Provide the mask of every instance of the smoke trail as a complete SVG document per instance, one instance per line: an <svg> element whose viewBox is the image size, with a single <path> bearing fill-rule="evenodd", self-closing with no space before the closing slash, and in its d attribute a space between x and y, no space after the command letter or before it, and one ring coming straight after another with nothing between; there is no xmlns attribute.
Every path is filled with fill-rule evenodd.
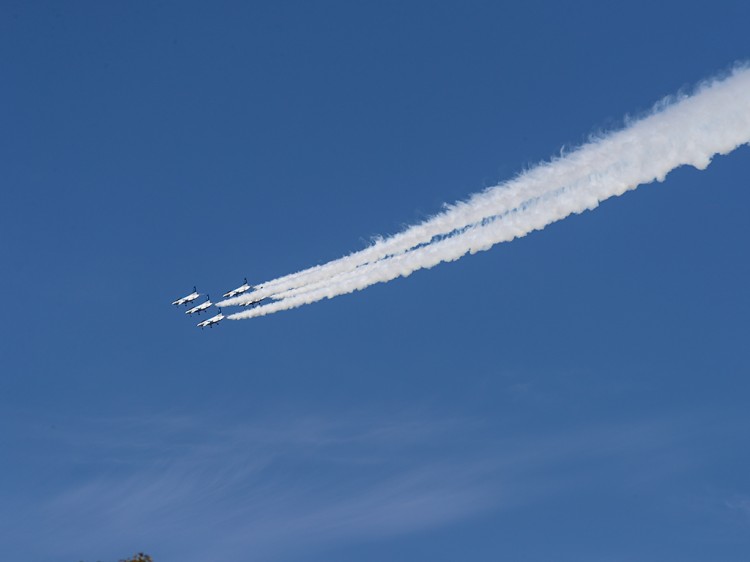
<svg viewBox="0 0 750 562"><path fill-rule="evenodd" d="M461 240L475 239L479 232L484 232L491 223L503 223L501 227L513 235L507 241L524 235L524 228L519 225L519 217L528 215L537 212L536 205L541 201L560 194L563 190L571 188L563 188L536 199L527 201L522 205L502 215L485 218L481 222L475 223L455 232L450 236L439 239L432 243L398 255L393 255L378 261L363 265L351 271L342 273L330 278L276 294L273 298L277 300L286 300L324 288L327 292L336 293L338 287L351 282L355 279L362 278L369 279L372 271L381 268L385 271L392 270L395 264L411 264L423 261L425 256L433 255L442 248L447 248L453 246L447 242L455 243Z"/></svg>
<svg viewBox="0 0 750 562"><path fill-rule="evenodd" d="M619 152L631 139L620 131L601 141L590 143L562 159L540 165L510 182L490 188L473 196L467 201L449 206L446 211L419 225L414 226L394 236L376 241L371 247L342 258L261 284L255 293L224 302L225 306L247 303L251 298L270 297L312 283L317 283L371 262L402 253L410 249L471 225L489 216L499 215L513 208L527 198L535 197L546 191L577 181L590 172L593 166L605 167L617 162Z"/></svg>
<svg viewBox="0 0 750 562"><path fill-rule="evenodd" d="M595 161L602 167L616 162L619 146L629 141L619 133L615 133L608 140L608 144L594 143L584 147L562 159L548 163L543 163L515 179L472 196L469 200L451 205L443 212L423 223L411 227L403 232L390 237L378 240L370 247L342 258L258 285L255 292L224 301L221 306L229 306L243 304L251 300L269 297L276 297L281 293L314 283L322 282L337 275L351 271L363 265L399 254L482 221L488 217L495 216L508 212L529 199L586 177Z"/></svg>
<svg viewBox="0 0 750 562"><path fill-rule="evenodd" d="M715 154L724 154L750 141L750 71L740 68L726 79L705 85L694 95L685 97L618 132L589 144L560 160L539 166L509 183L479 194L427 222L410 229L362 252L265 285L282 301L229 316L234 319L260 316L362 289L372 284L387 281L442 262L455 260L466 254L484 250L499 242L508 241L576 213L595 208L601 201L655 180L661 181L674 168L685 164L704 170ZM241 299L233 299L221 305L238 304Z"/></svg>
<svg viewBox="0 0 750 562"><path fill-rule="evenodd" d="M511 210L528 199L579 180L589 174L594 162L604 167L616 163L619 149L629 141L622 133L614 133L607 139L607 143L595 142L581 148L563 159L541 164L514 179L474 195L467 200L447 206L445 211L426 221L390 237L377 240L372 246L344 257L257 285L255 292L223 301L222 306L240 305L252 300L269 297L313 283L321 282L337 275L351 271L363 265L405 252L413 248L472 225L490 216L496 216Z"/></svg>

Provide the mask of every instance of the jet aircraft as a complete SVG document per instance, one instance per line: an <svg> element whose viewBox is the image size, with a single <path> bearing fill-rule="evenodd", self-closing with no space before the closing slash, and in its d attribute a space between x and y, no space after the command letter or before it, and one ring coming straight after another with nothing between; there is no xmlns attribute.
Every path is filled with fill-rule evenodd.
<svg viewBox="0 0 750 562"><path fill-rule="evenodd" d="M224 294L223 297L226 298L231 298L237 296L246 292L252 288L247 282L247 278L244 279L244 284L241 286Z"/></svg>
<svg viewBox="0 0 750 562"><path fill-rule="evenodd" d="M220 322L226 317L221 313L221 309L219 307L219 313L212 317L197 324L197 327L200 327L202 329L205 327L213 327L214 324L218 324Z"/></svg>
<svg viewBox="0 0 750 562"><path fill-rule="evenodd" d="M206 301L186 311L185 314L191 315L195 313L199 314L203 311L209 308L213 305L208 294L206 296Z"/></svg>
<svg viewBox="0 0 750 562"><path fill-rule="evenodd" d="M247 302L241 304L241 306L247 307L256 305L261 303L267 300L270 297L264 297L260 298L256 298Z"/></svg>
<svg viewBox="0 0 750 562"><path fill-rule="evenodd" d="M199 298L199 294L194 286L193 292L185 297L178 299L171 303L176 306L180 306L184 304L187 304Z"/></svg>

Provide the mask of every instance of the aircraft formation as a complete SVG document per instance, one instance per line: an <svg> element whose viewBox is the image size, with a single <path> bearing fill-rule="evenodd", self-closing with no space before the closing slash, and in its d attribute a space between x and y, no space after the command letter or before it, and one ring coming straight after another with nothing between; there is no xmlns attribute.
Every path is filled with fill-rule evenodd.
<svg viewBox="0 0 750 562"><path fill-rule="evenodd" d="M210 299L210 297L207 293L205 301L192 307L184 312L191 317L194 313L198 315L214 306ZM183 305L189 305L201 297L201 295L195 286L193 292L172 302L172 305L179 307ZM211 317L198 323L197 326L202 329L206 327L212 327L222 321L225 317L222 313L221 308L216 307L219 313ZM254 288L247 281L245 277L243 285L240 286L223 294L223 298L231 298L241 295ZM257 304L266 299L258 299L245 304L242 306L252 306Z"/></svg>

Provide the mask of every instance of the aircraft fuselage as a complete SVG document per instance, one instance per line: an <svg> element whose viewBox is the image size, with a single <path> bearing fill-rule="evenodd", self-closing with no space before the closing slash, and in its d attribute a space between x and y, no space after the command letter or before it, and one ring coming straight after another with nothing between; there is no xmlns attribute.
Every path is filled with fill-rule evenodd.
<svg viewBox="0 0 750 562"><path fill-rule="evenodd" d="M189 303L199 298L199 293L195 292L193 292L193 293L187 296L172 302L173 305L178 306Z"/></svg>

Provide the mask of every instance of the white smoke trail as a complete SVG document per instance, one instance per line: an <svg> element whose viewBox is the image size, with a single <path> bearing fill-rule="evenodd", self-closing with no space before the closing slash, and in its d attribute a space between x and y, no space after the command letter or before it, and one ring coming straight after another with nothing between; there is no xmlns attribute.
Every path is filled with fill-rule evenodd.
<svg viewBox="0 0 750 562"><path fill-rule="evenodd" d="M322 282L337 275L351 271L363 265L393 256L475 224L488 217L496 216L508 212L529 199L577 181L589 174L593 163L598 162L600 166L606 166L608 160L615 161L619 144L628 141L615 132L608 140L609 144L603 147L601 143L592 143L559 160L539 165L515 179L472 196L469 200L448 206L446 210L425 222L411 227L401 233L376 241L372 246L339 259L258 285L254 292L221 302L222 306L241 305L253 300L269 297L277 298L279 294L314 283Z"/></svg>
<svg viewBox="0 0 750 562"><path fill-rule="evenodd" d="M570 188L563 188L539 198L526 201L520 206L502 215L486 218L482 221L469 225L449 236L400 254L387 257L377 261L366 264L348 272L341 273L333 277L276 294L273 298L277 300L284 300L324 288L329 292L336 293L337 287L350 282L354 279L363 277L368 278L372 271L377 268L391 269L393 264L409 264L422 261L425 256L432 255L441 248L452 246L448 242L455 242L476 237L477 233L484 231L492 223L503 223L503 228L514 234L510 239L523 235L523 228L518 225L519 217L537 212L537 206L540 201L559 195L562 191Z"/></svg>
<svg viewBox="0 0 750 562"><path fill-rule="evenodd" d="M691 165L699 169L705 168L715 154L725 154L742 144L750 142L750 70L738 69L727 79L706 84L694 95L683 98L621 131L592 143L557 161L537 167L504 186L492 189L454 206L438 217L384 241L380 250L370 252L367 259L356 254L313 269L316 274L295 274L297 282L277 280L269 286L284 300L229 316L234 319L249 318L287 309L361 289L378 282L384 282L445 261L450 261L526 234L572 214L596 207L602 200L621 194L641 184L663 179L668 172L681 165ZM418 247L438 236L452 232L452 236ZM233 299L220 304L236 304L241 299Z"/></svg>
<svg viewBox="0 0 750 562"><path fill-rule="evenodd" d="M589 174L593 165L606 166L616 163L621 145L630 141L620 133L614 133L607 138L607 143L595 142L587 145L561 159L539 165L514 179L471 196L468 200L449 205L445 211L420 224L413 226L398 234L377 240L372 246L344 257L257 285L255 291L221 302L221 306L241 305L253 300L269 297L310 284L324 281L339 274L351 271L363 265L405 252L413 248L472 225L486 218L508 212L526 200L577 181Z"/></svg>
<svg viewBox="0 0 750 562"><path fill-rule="evenodd" d="M577 181L591 170L592 165L605 166L616 162L619 154L619 144L631 142L629 138L621 133L614 133L603 141L591 143L562 159L540 165L510 182L491 188L473 196L467 201L449 206L446 211L419 225L414 226L401 233L375 242L371 247L342 258L261 284L253 294L238 297L234 300L225 301L226 306L246 303L250 300L268 297L309 284L323 281L336 275L350 271L362 265L401 253L422 244L428 243L436 237L444 236L458 229L462 229L487 217L507 212L527 198L535 197L546 191Z"/></svg>

